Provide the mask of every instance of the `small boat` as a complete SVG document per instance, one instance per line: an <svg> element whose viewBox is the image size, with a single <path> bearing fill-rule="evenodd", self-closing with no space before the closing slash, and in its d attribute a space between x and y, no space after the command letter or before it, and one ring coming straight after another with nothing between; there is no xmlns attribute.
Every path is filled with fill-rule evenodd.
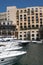
<svg viewBox="0 0 43 65"><path fill-rule="evenodd" d="M26 40L18 40L16 41L21 44L18 45L26 45L30 43L30 41Z"/></svg>
<svg viewBox="0 0 43 65"><path fill-rule="evenodd" d="M0 51L10 51L21 50L22 48L23 47L16 46L12 47L8 47L4 46L6 47L2 46L0 47Z"/></svg>
<svg viewBox="0 0 43 65"><path fill-rule="evenodd" d="M22 49L22 47L14 46L16 47L6 48L7 52L9 49L9 51L20 50Z"/></svg>
<svg viewBox="0 0 43 65"><path fill-rule="evenodd" d="M2 40L0 40L0 43L3 43L1 42L9 44L7 43L11 44L10 43L17 45L26 45L31 42L28 40L21 40L14 38L2 38Z"/></svg>
<svg viewBox="0 0 43 65"><path fill-rule="evenodd" d="M14 60L15 64L18 60L19 59L24 55L27 53L24 51L6 51L4 52L0 52L0 65L8 63L10 63L11 64Z"/></svg>
<svg viewBox="0 0 43 65"><path fill-rule="evenodd" d="M10 64L14 61L15 64L22 56L26 54L26 51L22 51L18 50L20 51L17 50L23 48L18 46L18 42L14 43L16 42L12 43L13 41L12 42L10 41L6 42L8 41L5 42L4 40L4 42L0 41L0 65L2 65L3 63L3 65L7 63L11 63ZM15 45L16 45L16 46L15 47Z"/></svg>
<svg viewBox="0 0 43 65"><path fill-rule="evenodd" d="M34 40L30 41L33 43L37 43L37 41L32 41Z"/></svg>

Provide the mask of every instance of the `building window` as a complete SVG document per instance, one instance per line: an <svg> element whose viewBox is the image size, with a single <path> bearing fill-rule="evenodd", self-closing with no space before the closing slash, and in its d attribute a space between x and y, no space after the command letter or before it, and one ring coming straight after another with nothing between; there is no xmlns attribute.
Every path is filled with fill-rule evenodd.
<svg viewBox="0 0 43 65"><path fill-rule="evenodd" d="M7 18L4 19L7 20Z"/></svg>
<svg viewBox="0 0 43 65"><path fill-rule="evenodd" d="M26 25L25 27L24 25L24 29L27 29Z"/></svg>
<svg viewBox="0 0 43 65"><path fill-rule="evenodd" d="M16 18L19 19L19 15L17 15Z"/></svg>
<svg viewBox="0 0 43 65"><path fill-rule="evenodd" d="M30 25L30 22L28 22L28 25Z"/></svg>
<svg viewBox="0 0 43 65"><path fill-rule="evenodd" d="M39 34L35 35L38 36L39 36Z"/></svg>
<svg viewBox="0 0 43 65"><path fill-rule="evenodd" d="M42 24L42 17L40 20L40 24Z"/></svg>
<svg viewBox="0 0 43 65"><path fill-rule="evenodd" d="M22 34L22 32L19 33Z"/></svg>
<svg viewBox="0 0 43 65"><path fill-rule="evenodd" d="M34 8L32 8L31 13L31 15L34 15Z"/></svg>
<svg viewBox="0 0 43 65"><path fill-rule="evenodd" d="M23 29L23 26L20 26L20 29Z"/></svg>
<svg viewBox="0 0 43 65"><path fill-rule="evenodd" d="M24 13L26 13L26 9L25 8Z"/></svg>
<svg viewBox="0 0 43 65"><path fill-rule="evenodd" d="M19 12L19 10L17 10L17 15Z"/></svg>
<svg viewBox="0 0 43 65"><path fill-rule="evenodd" d="M19 21L17 21L17 25L19 25Z"/></svg>
<svg viewBox="0 0 43 65"><path fill-rule="evenodd" d="M40 27L42 27L42 24L40 24Z"/></svg>
<svg viewBox="0 0 43 65"><path fill-rule="evenodd" d="M20 23L20 26L22 26L22 23Z"/></svg>
<svg viewBox="0 0 43 65"><path fill-rule="evenodd" d="M33 37L32 40L35 40Z"/></svg>
<svg viewBox="0 0 43 65"><path fill-rule="evenodd" d="M26 26L26 23L24 23L24 26Z"/></svg>
<svg viewBox="0 0 43 65"><path fill-rule="evenodd" d="M34 28L34 25L32 25L32 28Z"/></svg>
<svg viewBox="0 0 43 65"><path fill-rule="evenodd" d="M9 22L6 24L9 25Z"/></svg>
<svg viewBox="0 0 43 65"><path fill-rule="evenodd" d="M24 10L20 10L20 13L24 12L22 11Z"/></svg>
<svg viewBox="0 0 43 65"><path fill-rule="evenodd" d="M29 30L31 28L29 24L28 27Z"/></svg>
<svg viewBox="0 0 43 65"><path fill-rule="evenodd" d="M32 34L32 37L34 37L34 34Z"/></svg>
<svg viewBox="0 0 43 65"><path fill-rule="evenodd" d="M22 37L22 35L19 36Z"/></svg>
<svg viewBox="0 0 43 65"><path fill-rule="evenodd" d="M34 33L34 31L31 32Z"/></svg>
<svg viewBox="0 0 43 65"><path fill-rule="evenodd" d="M42 18L40 18L40 22L42 22Z"/></svg>
<svg viewBox="0 0 43 65"><path fill-rule="evenodd" d="M28 22L30 22L30 17L28 17Z"/></svg>
<svg viewBox="0 0 43 65"><path fill-rule="evenodd" d="M23 36L26 37L26 35Z"/></svg>
<svg viewBox="0 0 43 65"><path fill-rule="evenodd" d="M35 8L35 12L38 12L38 8Z"/></svg>
<svg viewBox="0 0 43 65"><path fill-rule="evenodd" d="M36 25L37 28L40 26Z"/></svg>
<svg viewBox="0 0 43 65"><path fill-rule="evenodd" d="M36 23L40 22L39 21L38 16L36 16Z"/></svg>
<svg viewBox="0 0 43 65"><path fill-rule="evenodd" d="M26 32L23 33L26 34Z"/></svg>
<svg viewBox="0 0 43 65"><path fill-rule="evenodd" d="M30 9L28 9L27 14L30 15Z"/></svg>
<svg viewBox="0 0 43 65"><path fill-rule="evenodd" d="M34 21L34 16L32 16L32 21Z"/></svg>
<svg viewBox="0 0 43 65"><path fill-rule="evenodd" d="M38 16L38 13L36 13L36 16Z"/></svg>
<svg viewBox="0 0 43 65"><path fill-rule="evenodd" d="M24 21L26 21L26 15L24 15Z"/></svg>
<svg viewBox="0 0 43 65"><path fill-rule="evenodd" d="M22 15L20 15L20 21L22 21Z"/></svg>
<svg viewBox="0 0 43 65"><path fill-rule="evenodd" d="M36 20L36 23L38 23L38 17Z"/></svg>
<svg viewBox="0 0 43 65"><path fill-rule="evenodd" d="M42 12L42 8L40 8L40 12Z"/></svg>
<svg viewBox="0 0 43 65"><path fill-rule="evenodd" d="M42 13L40 13L40 17L42 17Z"/></svg>

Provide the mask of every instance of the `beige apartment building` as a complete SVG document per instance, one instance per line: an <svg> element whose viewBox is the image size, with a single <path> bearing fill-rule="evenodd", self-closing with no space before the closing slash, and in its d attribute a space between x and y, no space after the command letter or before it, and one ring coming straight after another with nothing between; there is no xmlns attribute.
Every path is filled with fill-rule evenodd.
<svg viewBox="0 0 43 65"><path fill-rule="evenodd" d="M15 6L9 6L6 8L6 12L0 13L0 21L2 24L1 20L2 18L3 22L7 20L7 24L10 20L10 24L12 25L16 25L16 30L14 32L15 34L13 35L19 39L24 39L35 40L40 38L39 31L40 27L41 28L43 24L43 7L41 6L30 7L22 8L18 8Z"/></svg>

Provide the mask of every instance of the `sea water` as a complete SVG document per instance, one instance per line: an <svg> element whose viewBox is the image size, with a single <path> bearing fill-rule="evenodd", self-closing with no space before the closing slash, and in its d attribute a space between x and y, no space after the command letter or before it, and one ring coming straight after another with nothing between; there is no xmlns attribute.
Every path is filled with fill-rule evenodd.
<svg viewBox="0 0 43 65"><path fill-rule="evenodd" d="M8 65L43 65L43 44L41 44L29 43L28 45L24 46L22 50L28 51L26 52L28 53L21 58L20 59L19 61L14 64L14 60L12 64L5 64Z"/></svg>

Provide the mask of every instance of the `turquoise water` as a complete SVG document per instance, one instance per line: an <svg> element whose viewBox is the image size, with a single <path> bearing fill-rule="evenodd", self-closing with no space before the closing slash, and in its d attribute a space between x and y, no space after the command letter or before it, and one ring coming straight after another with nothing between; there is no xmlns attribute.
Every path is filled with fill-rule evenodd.
<svg viewBox="0 0 43 65"><path fill-rule="evenodd" d="M7 65L43 65L43 44L37 44L32 43L28 44L29 45L22 47L24 48L22 49L27 51L27 54L22 57L16 64L14 64L14 62L11 64L5 64Z"/></svg>

